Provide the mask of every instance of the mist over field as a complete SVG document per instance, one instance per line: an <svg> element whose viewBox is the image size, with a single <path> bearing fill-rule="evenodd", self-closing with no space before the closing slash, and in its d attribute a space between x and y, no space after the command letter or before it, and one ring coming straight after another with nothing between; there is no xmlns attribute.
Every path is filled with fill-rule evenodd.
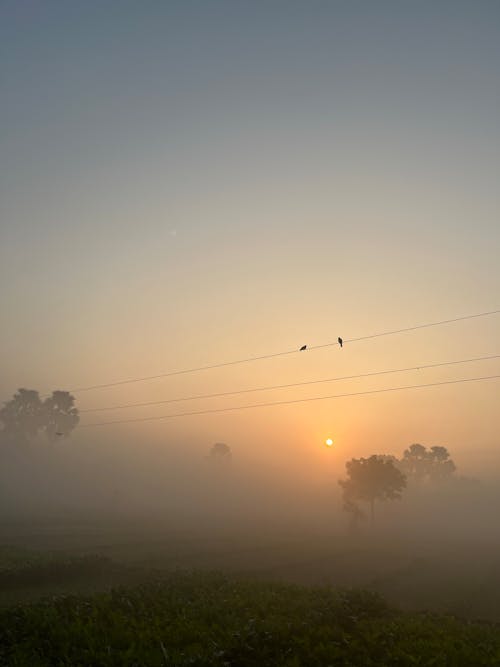
<svg viewBox="0 0 500 667"><path fill-rule="evenodd" d="M499 580L500 531L496 515L500 499L499 482L485 471L484 478L467 476L466 470L445 471L444 477L419 479L409 474L400 499L375 501L375 519L371 521L369 501L359 500L359 521L346 509L339 480L346 480L345 467L317 471L314 477L293 457L280 466L271 458L256 462L243 446L209 443L141 441L139 453L136 441L123 436L116 439L106 433L78 435L78 428L72 437L47 442L42 436L30 443L3 442L1 526L3 551L19 549L29 559L36 555L51 559L97 555L121 564L157 571L202 569L230 572L253 577L316 585L359 586L383 593L392 602L407 609L430 609L500 620L500 609L496 593ZM35 599L48 590L42 581L28 589ZM404 448L393 449L397 457L404 462ZM5 600L12 600L12 590L8 587ZM322 443L326 456L335 454Z"/></svg>

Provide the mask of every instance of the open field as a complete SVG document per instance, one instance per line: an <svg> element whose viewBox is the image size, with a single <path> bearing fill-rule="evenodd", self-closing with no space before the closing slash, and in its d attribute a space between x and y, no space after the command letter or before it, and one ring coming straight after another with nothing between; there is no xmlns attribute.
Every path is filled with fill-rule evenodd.
<svg viewBox="0 0 500 667"><path fill-rule="evenodd" d="M391 608L377 594L358 590L333 591L327 587L311 588L271 582L260 582L208 573L177 573L134 588L121 588L89 597L77 596L55 597L44 602L10 608L0 612L0 621L3 632L0 648L1 663L13 666L130 666L191 665L250 666L265 665L322 667L326 665L364 666L379 665L408 665L465 666L498 665L500 661L500 626L462 621L452 617L403 613Z"/></svg>
<svg viewBox="0 0 500 667"><path fill-rule="evenodd" d="M2 524L3 545L0 549L0 605L7 605L55 594L93 592L124 584L134 585L155 576L178 570L222 571L259 580L278 580L305 585L330 585L336 587L359 587L379 593L391 603L407 610L440 612L500 622L500 602L497 593L500 587L500 547L494 543L469 546L454 541L407 541L368 535L356 539L334 534L322 535L304 529L281 531L270 526L248 525L244 528L219 525L217 529L206 522L182 526L159 522L83 520L79 522L51 522Z"/></svg>

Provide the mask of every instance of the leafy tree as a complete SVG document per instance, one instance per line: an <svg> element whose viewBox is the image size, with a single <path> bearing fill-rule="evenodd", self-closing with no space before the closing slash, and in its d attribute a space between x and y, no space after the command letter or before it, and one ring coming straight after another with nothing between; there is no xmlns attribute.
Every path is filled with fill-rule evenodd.
<svg viewBox="0 0 500 667"><path fill-rule="evenodd" d="M230 463L232 459L232 455L230 447L224 443L218 442L213 445L210 450L209 455L209 460L216 463Z"/></svg>
<svg viewBox="0 0 500 667"><path fill-rule="evenodd" d="M450 457L448 450L444 447L440 446L434 446L430 448L432 464L430 474L431 481L439 481L447 479L456 471L456 465Z"/></svg>
<svg viewBox="0 0 500 667"><path fill-rule="evenodd" d="M410 445L410 447L404 451L403 457L400 463L400 467L408 477L417 481L421 481L428 476L430 464L426 447L418 443Z"/></svg>
<svg viewBox="0 0 500 667"><path fill-rule="evenodd" d="M12 399L4 404L0 411L0 421L3 424L2 433L5 439L14 440L23 444L36 437L41 425L41 419L42 403L37 391L21 388L14 395Z"/></svg>
<svg viewBox="0 0 500 667"><path fill-rule="evenodd" d="M48 439L52 440L59 436L67 436L76 427L79 421L78 411L74 405L74 397L66 391L54 391L50 397L42 401L37 391L25 389L19 389L10 401L6 402L0 410L0 421L2 428L0 432L5 440L22 444L26 444L37 437L42 431Z"/></svg>
<svg viewBox="0 0 500 667"><path fill-rule="evenodd" d="M456 469L454 462L453 462L447 449L441 446L434 446L428 449L420 444L412 444L404 453L399 465L400 469L406 474L408 478L420 484L427 482L434 482L449 479Z"/></svg>
<svg viewBox="0 0 500 667"><path fill-rule="evenodd" d="M375 513L375 501L382 501L400 499L403 490L406 486L406 477L395 465L392 459L387 457L373 455L368 458L354 459L346 463L347 479L338 481L343 490L344 509L359 518L360 512L357 502L362 501L369 503L371 520L374 521Z"/></svg>
<svg viewBox="0 0 500 667"><path fill-rule="evenodd" d="M51 396L44 401L42 410L43 418L42 427L48 439L52 440L56 438L58 433L65 436L69 435L79 422L78 411L74 405L75 401L74 397L68 392L64 391L54 391Z"/></svg>

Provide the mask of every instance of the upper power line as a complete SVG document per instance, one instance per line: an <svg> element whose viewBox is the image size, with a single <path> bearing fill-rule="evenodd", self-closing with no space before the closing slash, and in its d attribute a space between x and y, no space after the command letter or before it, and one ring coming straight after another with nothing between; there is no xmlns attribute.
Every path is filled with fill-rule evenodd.
<svg viewBox="0 0 500 667"><path fill-rule="evenodd" d="M500 358L500 354L442 362L440 362L409 367L368 372L359 374L342 376L277 385L271 385L253 388L199 395L195 395L152 401L91 408L79 410L80 413L99 412L157 405L213 398L218 398L265 391L278 390L302 386L368 377L441 367L496 359Z"/></svg>
<svg viewBox="0 0 500 667"><path fill-rule="evenodd" d="M75 388L68 390L74 393L82 392L100 389L152 380L197 372L262 360L300 353L333 346L340 346L339 338L336 341L322 344L307 346L307 350L299 350L299 348L257 356L184 369L165 372L153 375L127 379ZM439 321L416 325L409 327L366 335L349 339L347 338L343 339L343 345L379 337L397 334L427 328L498 314L500 313L500 309L453 318Z"/></svg>
<svg viewBox="0 0 500 667"><path fill-rule="evenodd" d="M500 374L495 375L469 378L464 378L453 380L422 384L401 386L331 395L262 403L230 407L209 409L157 416L100 422L84 424L79 427L84 428L140 422L155 421L190 416L194 416L243 410L265 407L269 407L335 399L339 398L391 392L413 389L427 388L448 385L470 382L496 379L500 379Z"/></svg>

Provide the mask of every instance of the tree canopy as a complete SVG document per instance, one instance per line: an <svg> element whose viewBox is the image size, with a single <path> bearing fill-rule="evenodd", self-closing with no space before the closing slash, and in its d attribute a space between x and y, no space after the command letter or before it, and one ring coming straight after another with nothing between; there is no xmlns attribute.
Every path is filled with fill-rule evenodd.
<svg viewBox="0 0 500 667"><path fill-rule="evenodd" d="M343 490L344 508L349 512L354 512L359 516L360 511L357 502L362 501L369 503L372 521L374 520L374 513L375 501L383 501L399 499L406 485L406 477L396 466L390 457L373 455L368 458L354 459L346 463L347 479L338 481Z"/></svg>
<svg viewBox="0 0 500 667"><path fill-rule="evenodd" d="M217 442L211 447L208 459L214 462L229 463L232 459L232 455L230 447L226 444L221 442Z"/></svg>
<svg viewBox="0 0 500 667"><path fill-rule="evenodd" d="M391 455L373 455L369 458L353 459L346 463L347 479L338 481L343 490L343 508L351 517L353 527L364 515L358 502L369 502L373 521L375 501L399 499L408 482L419 488L423 488L427 485L441 483L455 478L454 474L456 467L446 447L440 446L426 447L416 442L405 450L401 459Z"/></svg>
<svg viewBox="0 0 500 667"><path fill-rule="evenodd" d="M399 466L408 479L418 483L442 481L450 478L455 471L456 467L447 449L442 446L435 446L428 448L420 444L412 444L404 453Z"/></svg>
<svg viewBox="0 0 500 667"><path fill-rule="evenodd" d="M53 440L60 436L65 437L71 433L79 422L78 411L74 404L76 399L67 391L54 391L51 395L42 401L37 391L21 388L14 395L12 399L4 404L0 411L1 434L3 439L19 444L25 444L35 439L38 435L43 434L49 440Z"/></svg>

